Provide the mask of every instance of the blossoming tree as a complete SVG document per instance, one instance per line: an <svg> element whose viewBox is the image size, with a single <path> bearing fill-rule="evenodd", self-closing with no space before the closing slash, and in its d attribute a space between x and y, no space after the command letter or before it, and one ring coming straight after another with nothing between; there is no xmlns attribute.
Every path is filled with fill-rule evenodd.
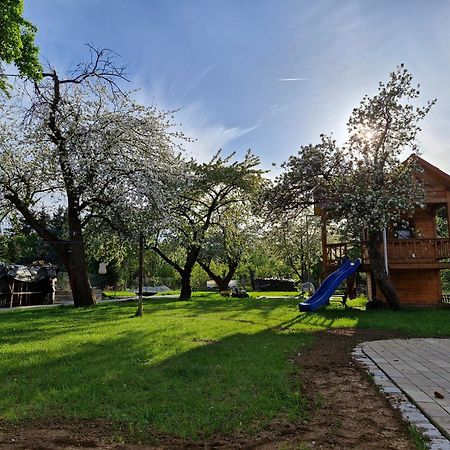
<svg viewBox="0 0 450 450"><path fill-rule="evenodd" d="M137 104L130 94L120 89L120 83L125 79L124 68L116 65L114 53L107 50L97 50L90 47L91 57L89 62L81 64L67 77L63 77L54 69L44 72L42 81L28 85L27 90L12 97L11 101L1 104L0 116L0 207L3 211L16 210L35 231L57 251L67 270L75 306L88 306L95 303L87 273L85 242L85 230L91 223L106 224L112 229L126 228L128 219L126 212L134 208L150 209L163 204L171 178L179 163L176 152L180 136L171 126L170 114ZM39 219L39 212L43 209L50 211L62 203L67 209L68 238L60 236L46 223Z"/></svg>
<svg viewBox="0 0 450 450"><path fill-rule="evenodd" d="M284 165L285 172L281 175L269 196L276 208L287 211L302 210L314 204L320 206L327 220L331 220L346 228L357 240L361 239L363 231L367 232L369 257L375 280L391 308L399 309L399 300L385 269L381 249L383 230L392 224L399 223L417 207L423 206L424 193L421 183L415 175L416 168L413 161L401 162L404 152L418 152L417 137L420 121L426 116L435 101L428 102L425 106L418 106L414 104L419 95L418 86L413 85L411 74L401 65L391 74L387 83L379 83L378 93L372 97L365 96L359 106L353 110L348 123L348 139L341 148L331 137L321 136L320 144L303 146L297 155L290 158Z"/></svg>

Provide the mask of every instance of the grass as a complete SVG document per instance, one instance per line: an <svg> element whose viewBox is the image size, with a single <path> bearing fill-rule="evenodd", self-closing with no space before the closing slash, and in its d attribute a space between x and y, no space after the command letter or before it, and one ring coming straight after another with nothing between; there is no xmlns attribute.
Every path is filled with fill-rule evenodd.
<svg viewBox="0 0 450 450"><path fill-rule="evenodd" d="M296 291L279 291L257 292L249 291L249 296L254 298L261 297L274 297L285 296L294 297L300 294ZM107 297L129 297L135 295L135 291L104 291L103 294ZM214 291L197 291L193 293L193 298L203 297L208 296L212 294L218 294ZM168 290L170 291L161 292L157 294L157 296L172 295L177 295L181 294L179 290Z"/></svg>
<svg viewBox="0 0 450 450"><path fill-rule="evenodd" d="M290 297L294 297L299 295L299 291L265 291L261 292L255 291L249 291L248 293L250 297L283 297L283 296Z"/></svg>
<svg viewBox="0 0 450 450"><path fill-rule="evenodd" d="M430 439L426 437L419 431L415 425L410 424L408 428L410 434L417 450L428 450L430 447Z"/></svg>
<svg viewBox="0 0 450 450"><path fill-rule="evenodd" d="M104 291L103 290L102 295L109 298L128 298L137 296L137 289L133 290L123 291ZM160 292L156 295L159 297L161 296L172 295L179 295L180 291L174 291L170 290L168 291ZM144 290L144 297L146 292Z"/></svg>
<svg viewBox="0 0 450 450"><path fill-rule="evenodd" d="M120 424L126 423L142 435L151 430L192 438L206 437L217 431L228 433L238 430L251 432L276 417L294 418L304 415L304 403L293 377L295 369L288 357L313 343L315 331L336 327L366 327L398 330L419 336L450 335L450 310L364 311L364 300L349 302L351 309L336 303L314 314L298 313L295 299L239 299L223 298L216 294L197 293L191 301L181 302L171 298L146 298L143 319L133 318L135 303L109 303L86 309L74 309L70 307L9 311L0 315L0 419L12 421L64 418L101 418Z"/></svg>
<svg viewBox="0 0 450 450"><path fill-rule="evenodd" d="M131 297L135 296L135 291L129 290L131 291L103 291L102 294L103 295L110 298L125 297Z"/></svg>

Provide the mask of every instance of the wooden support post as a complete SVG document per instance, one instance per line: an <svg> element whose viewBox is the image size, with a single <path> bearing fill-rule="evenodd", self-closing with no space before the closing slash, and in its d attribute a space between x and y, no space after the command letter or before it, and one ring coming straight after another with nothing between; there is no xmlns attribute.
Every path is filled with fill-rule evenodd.
<svg viewBox="0 0 450 450"><path fill-rule="evenodd" d="M439 296L437 302L440 303L443 301L443 300L442 280L441 275L442 273L440 269L437 273L438 274L437 279L437 288Z"/></svg>
<svg viewBox="0 0 450 450"><path fill-rule="evenodd" d="M321 219L321 241L322 245L323 265L323 280L326 278L328 270L327 244L327 239L326 216L324 212L322 210Z"/></svg>
<svg viewBox="0 0 450 450"><path fill-rule="evenodd" d="M448 228L448 235L450 238L450 193L448 190L447 193L447 218L448 224L447 222Z"/></svg>
<svg viewBox="0 0 450 450"><path fill-rule="evenodd" d="M377 288L375 278L372 271L371 271L369 275L370 277L371 299L371 300L375 300L377 296Z"/></svg>
<svg viewBox="0 0 450 450"><path fill-rule="evenodd" d="M8 292L10 299L10 308L14 307L13 306L13 300L14 284L14 280L10 283L8 283L9 288L9 292Z"/></svg>
<svg viewBox="0 0 450 450"><path fill-rule="evenodd" d="M144 237L142 231L139 236L139 264L138 287L138 308L136 312L136 317L142 317L143 311L143 273L144 267L143 269L144 263Z"/></svg>

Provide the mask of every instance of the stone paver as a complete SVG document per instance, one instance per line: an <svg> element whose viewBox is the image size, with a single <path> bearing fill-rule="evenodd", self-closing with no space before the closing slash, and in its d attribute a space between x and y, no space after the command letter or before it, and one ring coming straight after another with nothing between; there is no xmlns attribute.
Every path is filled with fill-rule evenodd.
<svg viewBox="0 0 450 450"><path fill-rule="evenodd" d="M368 342L361 344L360 349L378 366L373 372L374 377L380 376L379 372L383 373L398 386L420 410L439 430L446 438L450 440L450 339L398 339ZM387 387L386 393L395 392L385 381L382 376L381 385Z"/></svg>

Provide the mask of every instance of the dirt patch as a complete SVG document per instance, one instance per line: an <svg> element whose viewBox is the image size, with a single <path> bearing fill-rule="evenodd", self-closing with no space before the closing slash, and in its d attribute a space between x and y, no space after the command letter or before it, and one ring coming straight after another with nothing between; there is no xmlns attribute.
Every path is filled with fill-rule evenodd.
<svg viewBox="0 0 450 450"><path fill-rule="evenodd" d="M297 355L296 360L300 367L300 375L305 393L308 397L312 416L307 425L293 441L303 444L305 448L338 449L415 449L406 425L402 420L400 413L392 409L385 397L381 395L364 370L351 359L351 351L358 343L373 340L405 337L396 333L382 330L348 329L335 329L319 333L317 341L311 350L303 355Z"/></svg>
<svg viewBox="0 0 450 450"><path fill-rule="evenodd" d="M117 444L110 444L111 440L111 428L108 423L101 421L84 421L78 420L73 422L63 421L32 423L24 425L12 425L4 422L0 422L0 449L16 449L45 450L64 449L68 450L79 449L115 449L126 448L131 450L138 447L129 446L125 447Z"/></svg>
<svg viewBox="0 0 450 450"><path fill-rule="evenodd" d="M266 450L279 449L356 449L365 450L376 449L411 450L415 448L407 429L398 412L393 410L368 377L351 359L350 353L356 344L364 341L399 337L398 333L375 330L334 329L318 333L314 346L307 352L293 357L298 365L304 393L308 399L309 419L295 423L275 422L255 436L240 434L225 437L216 436L201 442L191 442L167 436L157 435L151 436L158 446L140 446L114 443L120 435L110 423L99 421L58 422L13 426L0 422L0 449L24 449L40 450L111 449L204 449L233 448Z"/></svg>

